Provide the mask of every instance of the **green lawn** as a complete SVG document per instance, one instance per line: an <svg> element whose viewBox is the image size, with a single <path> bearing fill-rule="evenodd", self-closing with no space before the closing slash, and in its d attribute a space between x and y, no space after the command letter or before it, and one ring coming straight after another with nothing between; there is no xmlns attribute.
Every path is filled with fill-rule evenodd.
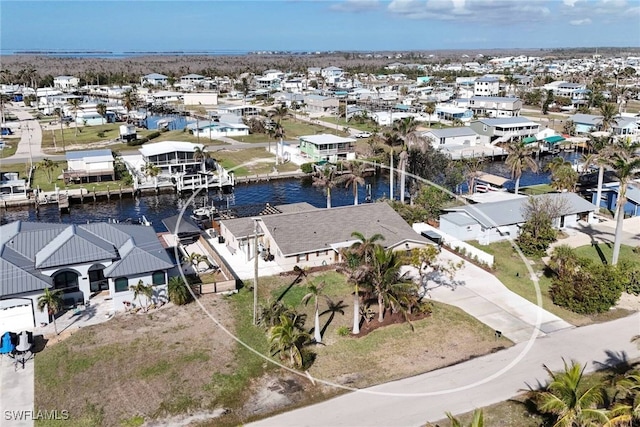
<svg viewBox="0 0 640 427"><path fill-rule="evenodd" d="M545 194L550 192L555 191L550 185L546 184L539 184L541 185L537 185L525 187L521 187L520 190L523 194L530 195L536 195Z"/></svg>
<svg viewBox="0 0 640 427"><path fill-rule="evenodd" d="M289 139L294 139L300 136L313 135L323 133L337 134L339 136L348 136L347 132L337 131L334 129L330 129L324 126L292 119L284 119L281 123L285 130L286 138Z"/></svg>
<svg viewBox="0 0 640 427"><path fill-rule="evenodd" d="M62 174L67 165L66 161L61 161L56 163L55 161L56 167L51 174L52 179L50 183L48 175L45 171L38 168L36 163L36 168L33 174L31 188L43 191L54 191L56 184L61 191L75 189L83 188L88 191L107 191L105 190L117 191L122 185L122 189L130 187L120 180L80 184L65 184L63 179L58 179Z"/></svg>
<svg viewBox="0 0 640 427"><path fill-rule="evenodd" d="M0 159L3 159L14 155L17 150L18 145L20 138L8 138L4 137L3 140L5 145L4 149L0 150Z"/></svg>
<svg viewBox="0 0 640 427"><path fill-rule="evenodd" d="M358 129L362 131L373 132L377 129L379 130L379 126L377 126L374 122L370 121L363 123L359 123L353 119L348 122L345 122L344 118L330 117L320 117L319 120L329 123L351 128Z"/></svg>
<svg viewBox="0 0 640 427"><path fill-rule="evenodd" d="M64 138L64 146L68 146L85 144L114 139L119 138L119 129L120 123L113 123L95 126L79 126L76 133L76 125L72 123L68 126L64 124L61 132L60 126L50 130L43 130L42 135L42 149L54 148L54 137L55 139L55 145L60 150L63 146L63 136ZM100 133L102 136L97 135Z"/></svg>
<svg viewBox="0 0 640 427"><path fill-rule="evenodd" d="M607 243L601 243L596 245L587 245L576 248L575 251L578 256L589 259L595 263L602 263L607 264L611 262L613 250L613 244ZM619 262L623 261L634 262L640 262L640 254L634 252L634 248L627 245L621 245L619 258Z"/></svg>
<svg viewBox="0 0 640 427"><path fill-rule="evenodd" d="M275 165L275 156L267 152L265 148L235 149L232 148L215 151L211 155L227 170L233 170L236 176L244 176L260 174L264 175L269 173L273 173L273 168ZM278 166L278 171L285 172L296 171L300 166L290 163Z"/></svg>
<svg viewBox="0 0 640 427"><path fill-rule="evenodd" d="M524 263L508 241L493 243L489 245L481 245L474 241L470 241L469 243L486 252L495 256L495 275L507 288L532 302L537 304L536 290L534 284L529 278L529 273ZM543 262L539 259L531 259L531 267L539 279L539 284L542 296L542 304L544 309L577 326L581 326L595 322L607 321L628 314L626 310L613 310L600 314L588 316L575 313L553 304L548 292L552 282L551 277L545 274L545 266Z"/></svg>

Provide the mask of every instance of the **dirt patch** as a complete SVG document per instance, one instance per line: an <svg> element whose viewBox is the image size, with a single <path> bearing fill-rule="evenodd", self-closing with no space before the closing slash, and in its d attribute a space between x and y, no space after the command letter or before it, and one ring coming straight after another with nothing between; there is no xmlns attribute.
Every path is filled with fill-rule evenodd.
<svg viewBox="0 0 640 427"><path fill-rule="evenodd" d="M383 322L378 322L377 317L368 322L365 321L360 328L360 333L352 336L357 337L361 337L365 336L375 330L379 328L391 325L407 323L407 327L409 327L408 323L404 316L400 313L389 313L384 316ZM430 313L420 313L422 314L413 315L409 316L409 320L412 322L423 319L430 316Z"/></svg>
<svg viewBox="0 0 640 427"><path fill-rule="evenodd" d="M216 396L207 389L211 381L211 373L232 373L236 368L233 358L235 342L211 321L195 303L184 306L173 306L143 314L120 314L107 323L83 328L55 345L48 345L36 360L35 408L66 408L74 419L85 419L89 410L107 414L101 424L106 426L117 425L123 420L138 414L146 419L184 413L195 410L216 409ZM206 295L199 300L226 328L233 330L228 302L220 296Z"/></svg>
<svg viewBox="0 0 640 427"><path fill-rule="evenodd" d="M623 292L618 302L615 307L615 308L619 309L623 309L633 311L640 311L640 295L634 295L624 292Z"/></svg>

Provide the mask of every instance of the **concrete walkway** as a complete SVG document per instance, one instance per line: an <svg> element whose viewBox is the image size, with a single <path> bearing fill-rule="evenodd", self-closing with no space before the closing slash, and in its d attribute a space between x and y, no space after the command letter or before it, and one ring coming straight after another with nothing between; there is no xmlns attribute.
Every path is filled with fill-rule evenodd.
<svg viewBox="0 0 640 427"><path fill-rule="evenodd" d="M543 368L543 363L555 371L562 369L562 359L574 360L587 365L587 371L593 371L602 366L640 357L640 349L629 339L640 332L640 313L610 322L565 330L537 339L527 353L527 343L520 343L508 349L459 364L420 375L351 393L317 404L265 419L249 425L256 426L362 426L419 426L445 418L445 410L458 414L506 400L526 390L528 386L535 387L546 382L548 376ZM497 373L508 368L502 375Z"/></svg>
<svg viewBox="0 0 640 427"><path fill-rule="evenodd" d="M34 425L33 418L28 411L34 411L34 364L33 357L25 362L24 370L20 364L16 369L15 360L4 354L0 359L0 424L4 427L30 427Z"/></svg>
<svg viewBox="0 0 640 427"><path fill-rule="evenodd" d="M428 296L437 301L443 302L460 308L483 323L500 332L515 343L525 342L531 338L534 333L541 336L564 329L572 328L573 325L509 290L493 275L471 263L465 261L448 251L443 251L440 256L440 260L449 261L456 263L463 262L463 267L456 272L454 284L446 278L440 278L436 281L432 280L427 283ZM540 328L535 327L540 316Z"/></svg>
<svg viewBox="0 0 640 427"><path fill-rule="evenodd" d="M559 240L551 244L548 253L552 252L554 247L561 245L568 245L574 248L595 243L613 244L615 240L615 235L616 221L609 219L602 219L600 223L596 224L589 224L582 222L578 223L577 227L564 230L568 237ZM622 244L635 247L640 245L640 217L631 217L623 220L623 225Z"/></svg>
<svg viewBox="0 0 640 427"><path fill-rule="evenodd" d="M35 161L44 157L46 153L43 153L41 148L42 140L42 129L39 122L24 108L12 108L7 110L16 116L20 121L21 137L14 155L6 158L7 161L16 160L26 161L32 158L35 163Z"/></svg>

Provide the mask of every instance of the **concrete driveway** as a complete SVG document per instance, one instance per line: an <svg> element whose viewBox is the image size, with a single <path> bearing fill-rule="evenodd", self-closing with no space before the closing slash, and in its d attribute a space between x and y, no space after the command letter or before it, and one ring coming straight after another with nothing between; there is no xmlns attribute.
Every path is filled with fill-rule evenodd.
<svg viewBox="0 0 640 427"><path fill-rule="evenodd" d="M458 256L447 251L443 251L439 256L440 260L456 263L463 262L463 267L456 272L454 284L446 278L440 278L436 281L430 280L427 284L428 296L434 300L458 307L516 343L524 342L530 339L534 333L539 337L557 331L573 327L573 325L509 290L493 275L469 262L464 261ZM537 328L538 318L541 325Z"/></svg>
<svg viewBox="0 0 640 427"><path fill-rule="evenodd" d="M603 219L598 224L589 224L582 222L578 223L576 227L564 230L568 236L553 243L547 252L550 254L555 246L566 244L574 248L595 243L614 244L615 236L616 221L609 219ZM623 220L622 244L635 247L640 245L640 217L631 217Z"/></svg>
<svg viewBox="0 0 640 427"><path fill-rule="evenodd" d="M21 365L16 368L14 360L4 354L0 359L0 424L4 427L30 427L34 425L32 412L27 411L34 411L34 362L33 358L26 362L23 370Z"/></svg>

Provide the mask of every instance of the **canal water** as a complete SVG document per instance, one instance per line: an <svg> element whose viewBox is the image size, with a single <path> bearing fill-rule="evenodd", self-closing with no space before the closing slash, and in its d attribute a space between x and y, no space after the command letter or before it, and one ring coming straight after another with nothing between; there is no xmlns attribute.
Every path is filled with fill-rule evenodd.
<svg viewBox="0 0 640 427"><path fill-rule="evenodd" d="M71 204L70 214L60 214L56 205L43 205L38 212L33 208L14 208L0 211L0 217L5 221L23 220L61 223L80 223L115 220L117 221L138 220L143 216L150 221L158 232L167 231L160 220L177 214L184 208L187 215L191 214L192 208L214 205L222 210L229 208L233 209L241 216L249 216L257 214L260 207L267 203L274 205L306 202L316 207L326 207L326 197L321 188L314 187L310 179L285 179L243 184L238 184L235 188L233 194L221 194L213 190L199 192L192 199L190 193L181 196L172 193L120 199L116 196L109 201L100 201L94 202L87 198L83 204ZM373 200L389 196L389 176L380 174L365 179ZM521 178L520 187L548 183L550 178L548 173L544 171L544 166L551 158L543 159L540 173L524 172ZM353 189L339 186L332 189L332 207L353 205ZM509 178L509 169L501 162L494 162L487 165L485 172ZM359 187L359 202L363 203L367 195L367 188ZM573 162L580 157L575 153L568 153L564 157ZM397 181L394 191L395 198L399 198L399 185ZM460 192L466 192L466 183L459 187ZM513 189L514 183L509 182L506 186Z"/></svg>

